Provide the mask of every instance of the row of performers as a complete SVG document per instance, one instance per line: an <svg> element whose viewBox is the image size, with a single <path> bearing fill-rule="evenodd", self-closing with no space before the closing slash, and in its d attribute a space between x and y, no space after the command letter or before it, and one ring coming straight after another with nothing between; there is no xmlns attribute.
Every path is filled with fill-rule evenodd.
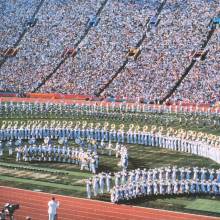
<svg viewBox="0 0 220 220"><path fill-rule="evenodd" d="M172 128L168 128L165 132L163 127L161 126L157 128L156 126L152 126L150 132L146 125L144 131L128 129L130 130L126 131L122 129L116 130L118 129L95 128L83 128L77 127L73 129L66 127L62 128L52 127L37 127L31 128L27 127L19 128L9 127L5 129L0 129L0 140L7 141L5 140L27 139L25 140L33 138L38 139L43 139L48 136L51 139L65 138L69 139L86 138L90 137L96 140L100 141L103 139L106 141L120 142L125 143L123 142L138 144L147 144L156 141L160 136L169 137L169 136L187 140L202 142L206 142L213 145L220 146L220 137L215 135L207 134L202 132L188 131L181 129L176 130Z"/></svg>
<svg viewBox="0 0 220 220"><path fill-rule="evenodd" d="M36 161L43 162L58 162L74 164L80 166L80 169L83 170L85 169L90 171L95 174L98 168L99 164L99 157L97 153L96 152L86 151L82 150L84 149L66 147L66 146L60 147L62 146L44 146L40 145L38 146L34 145L34 146L30 145L30 146L25 145L24 147L18 147L15 149L16 153L16 161L22 161L22 160L26 162Z"/></svg>
<svg viewBox="0 0 220 220"><path fill-rule="evenodd" d="M149 183L156 182L154 183L165 182L170 183L191 182L195 181L204 182L212 182L220 184L220 169L216 170L212 169L193 167L175 167L177 166L172 167L168 167L152 168L148 170L144 169L136 168L138 169L128 171L124 170L117 172L113 175L110 173L106 173L102 172L94 176L86 182L87 193L87 197L91 199L91 185L92 187L94 196L104 193L104 188L106 188L108 192L110 192L110 188L112 184L116 187L127 185L127 186L133 183L140 184L145 183Z"/></svg>
<svg viewBox="0 0 220 220"><path fill-rule="evenodd" d="M113 187L110 192L111 202L115 203L122 202L126 200L129 200L144 197L155 196L160 195L165 196L170 195L174 195L187 194L185 195L194 194L212 194L216 196L220 196L220 184L219 182L218 184L216 180L210 181L189 180L184 180L180 181L176 180L175 181L169 180L171 181L160 181L138 182L132 182L132 183Z"/></svg>
<svg viewBox="0 0 220 220"><path fill-rule="evenodd" d="M208 143L195 140L188 140L170 136L163 136L160 134L142 133L137 136L137 143L135 140L135 143L148 146L166 148L177 151L184 152L209 158L219 163L220 163L220 148L218 145L216 146L211 143L209 145ZM116 137L117 138L112 140L111 134L107 131L106 131L101 135L103 135L101 140L106 141L104 142L111 141L109 142L116 141L119 143L134 143L134 141L131 141L130 136L126 136L125 138L124 133L120 131ZM87 136L81 138L91 138L95 143L98 139L96 137ZM81 137L76 138L80 140ZM59 137L62 138L64 137Z"/></svg>
<svg viewBox="0 0 220 220"><path fill-rule="evenodd" d="M220 183L220 169L217 170L213 169L208 169L203 167L201 168L195 167L189 168L191 167L181 167L177 168L176 166L172 167L167 167L153 168L148 170L146 169L142 169L138 168L134 170L126 171L121 171L114 174L115 183L116 187L122 184L128 184L134 182L156 181L157 180L161 181L164 180L168 181L169 180L175 181L176 179L181 180L192 180L190 179L196 180L198 179L202 181L205 180L211 180L209 181L217 180L218 183Z"/></svg>

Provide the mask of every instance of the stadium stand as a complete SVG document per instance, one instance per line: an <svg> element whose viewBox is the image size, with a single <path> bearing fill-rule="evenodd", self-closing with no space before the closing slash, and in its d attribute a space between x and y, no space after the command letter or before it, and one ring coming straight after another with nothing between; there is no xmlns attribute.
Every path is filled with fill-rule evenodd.
<svg viewBox="0 0 220 220"><path fill-rule="evenodd" d="M197 61L189 74L185 74L192 61L191 53L199 50L206 40L210 30L209 26L211 19L215 18L214 22L218 22L218 10L219 4L218 0L204 1L194 0L190 2L186 1L140 1L142 2L117 0L111 1L61 1L55 0L49 1L19 0L5 2L1 11L2 23L1 33L3 37L0 44L1 52L11 48L19 48L15 57L1 57L0 90L6 91L75 93L74 94L126 97L140 99L148 103L152 102L165 101L164 97L172 101L213 102L219 101L219 94L218 72L220 68L218 63L219 55L219 30L213 31L205 46L208 52L204 60ZM140 53L136 60L127 59L126 56L130 48L135 48L145 34L147 35L138 47ZM69 57L63 60L62 55L65 50L77 49L73 58ZM162 3L164 4L157 19L155 16ZM146 24L151 18L151 29ZM176 87L174 87L180 79L182 83ZM154 18L158 24L154 26ZM184 79L181 78L185 73Z"/></svg>
<svg viewBox="0 0 220 220"><path fill-rule="evenodd" d="M207 26L210 20L215 14L215 6L214 2L210 3L197 1L193 1L191 5L184 2L178 4L180 5L167 3L161 15L161 20L156 33L150 33L149 36L144 43L142 49L142 54L136 63L130 63L125 70L114 81L105 92L114 96L119 95L124 96L125 94L129 97L135 97L140 96L150 101L154 101L165 96L175 83L179 79L190 62L190 58L189 55L193 49L199 48L202 39L206 37L206 33L208 30ZM206 11L208 7L210 10ZM216 41L212 41L214 44Z"/></svg>
<svg viewBox="0 0 220 220"><path fill-rule="evenodd" d="M55 192L72 196L92 198L119 203L140 205L144 199L156 202L145 206L160 208L156 211L137 211L130 207L111 206L107 207L104 203L92 203L84 199L60 197L61 207L58 217L64 219L114 219L158 219L178 218L180 214L173 212L161 215L159 209L165 209L220 216L218 206L211 207L210 202L219 202L220 188L220 138L219 134L220 116L220 21L219 0L48 0L0 0L0 174L0 184L39 191ZM6 204L0 213L1 220L7 209L8 214L21 206L16 219L32 214L33 219L46 219L46 212L48 195L23 191L0 186L0 205ZM188 201L201 195L202 206L192 208ZM164 205L153 198L173 199ZM194 215L190 219L209 219ZM48 219L54 219L56 213L48 213L53 216ZM186 213L180 219L189 219ZM187 197L185 201L177 197ZM37 204L30 207L34 200ZM15 202L11 198L20 200ZM45 209L42 213L38 209ZM129 217L123 216L127 212Z"/></svg>

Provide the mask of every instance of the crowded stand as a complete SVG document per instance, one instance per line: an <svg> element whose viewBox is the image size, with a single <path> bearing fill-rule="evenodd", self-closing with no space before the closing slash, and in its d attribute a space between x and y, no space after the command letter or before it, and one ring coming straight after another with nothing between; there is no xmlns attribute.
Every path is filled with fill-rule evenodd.
<svg viewBox="0 0 220 220"><path fill-rule="evenodd" d="M2 66L0 77L0 81L5 82L6 90L8 85L12 85L14 91L32 91L48 74L52 72L55 67L61 60L61 56L66 48L73 47L75 43L80 39L78 39L83 33L89 17L94 15L100 6L100 2L94 1L61 1L54 0L50 1L45 1L44 5L37 15L38 21L35 26L27 33L20 46L21 48L19 53L16 57L11 59ZM12 38L9 34L6 38ZM23 80L12 80L18 78Z"/></svg>
<svg viewBox="0 0 220 220"><path fill-rule="evenodd" d="M178 3L172 3L168 1L165 5L160 16L160 22L158 28L154 31L147 33L147 37L142 46L142 50L140 58L135 62L129 63L125 69L119 75L105 92L116 97L117 95L131 97L142 97L149 101L161 100L168 92L180 77L190 62L190 55L193 50L198 50L201 45L201 40L205 40L208 30L208 25L210 21L216 14L217 1L196 1L188 2L182 1ZM207 60L207 66L215 72L215 69L212 64L218 65L216 54L211 54L213 62ZM214 51L217 51L216 45L218 44L215 36L214 40L210 43ZM191 96L195 96L198 94L194 92Z"/></svg>
<svg viewBox="0 0 220 220"><path fill-rule="evenodd" d="M109 1L101 14L101 19L97 26L89 32L87 36L79 47L80 47L80 52L74 61L70 60L64 65L60 69L56 75L41 88L41 92L50 92L57 91L63 93L67 91L71 93L94 94L104 85L110 80L115 72L124 61L126 52L130 47L134 47L142 36L144 27L147 17L155 13L159 5L159 1L145 1L145 6L141 8L138 4L134 4L130 1L126 4L122 1ZM61 82L65 79L66 83Z"/></svg>
<svg viewBox="0 0 220 220"><path fill-rule="evenodd" d="M192 52L200 49L202 41L206 39L209 28L210 20L218 16L219 1L202 1L180 2L166 1L160 13L158 26L150 29L145 26L147 19L154 17L162 1L107 1L99 15L95 16L104 1L79 1L75 2L54 0L43 2L43 6L36 16L37 21L34 27L28 30L19 46L18 54L5 62L0 71L1 90L32 91L40 85L59 63L64 51L69 49L78 49L75 59L67 59L65 63L60 66L56 73L52 75L40 89L41 92L55 92L94 95L109 82L126 59L126 53L130 48L134 48L145 32L147 36L140 47L141 54L136 61L129 60L125 67L101 95L106 96L138 98L143 98L147 102L160 100L167 94L182 75L186 67L190 64ZM218 101L218 73L219 67L218 60L219 34L216 30L207 47L210 51L203 62L197 62L195 67L190 73L171 98L172 101L180 100L185 102L188 98L193 102L209 102L211 97L212 101ZM6 1L3 6L8 10L2 12L4 30L9 26L8 32L3 30L3 34L7 34L1 43L1 47L9 47L13 45L9 41L15 42L21 30L14 30L13 26L17 23L16 28L22 27L27 19L33 15L34 11L40 2L36 1L27 1L27 5L20 1ZM87 25L93 26L76 48L73 47L83 35ZM14 19L7 19L11 13L15 13ZM20 13L18 7L25 13ZM18 81L17 78L23 79Z"/></svg>
<svg viewBox="0 0 220 220"><path fill-rule="evenodd" d="M24 26L34 13L40 3L40 0L11 0L7 1L1 1L0 8L0 17L1 21L0 26L0 47L1 51L13 46L14 43L16 42L24 28ZM22 65L22 61L18 61L16 65ZM7 82L12 85L16 82L9 82L11 81ZM29 72L25 73L30 76ZM25 51L26 53L29 51Z"/></svg>
<svg viewBox="0 0 220 220"><path fill-rule="evenodd" d="M220 84L219 72L220 70L220 59L219 61L220 53L220 39L216 33L208 44L209 51L207 60L197 63L193 70L188 75L182 83L177 89L171 98L171 100L175 102L182 101L188 102L189 101L196 103L214 103L220 100L219 92Z"/></svg>

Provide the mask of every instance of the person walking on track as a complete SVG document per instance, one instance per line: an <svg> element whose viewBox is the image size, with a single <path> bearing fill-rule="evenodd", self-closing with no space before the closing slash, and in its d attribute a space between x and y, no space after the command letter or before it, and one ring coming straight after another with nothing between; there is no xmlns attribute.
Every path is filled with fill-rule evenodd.
<svg viewBox="0 0 220 220"><path fill-rule="evenodd" d="M59 206L59 201L55 201L55 199L53 196L52 198L48 203L48 210L49 220L57 220L57 209Z"/></svg>

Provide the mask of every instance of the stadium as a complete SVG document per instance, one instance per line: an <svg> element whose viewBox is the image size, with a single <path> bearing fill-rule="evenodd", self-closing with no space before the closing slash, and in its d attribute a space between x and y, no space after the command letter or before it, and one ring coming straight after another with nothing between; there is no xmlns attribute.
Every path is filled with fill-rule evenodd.
<svg viewBox="0 0 220 220"><path fill-rule="evenodd" d="M220 34L220 0L214 0L0 0L0 220L106 220L110 219L123 220L212 220L220 218Z"/></svg>

